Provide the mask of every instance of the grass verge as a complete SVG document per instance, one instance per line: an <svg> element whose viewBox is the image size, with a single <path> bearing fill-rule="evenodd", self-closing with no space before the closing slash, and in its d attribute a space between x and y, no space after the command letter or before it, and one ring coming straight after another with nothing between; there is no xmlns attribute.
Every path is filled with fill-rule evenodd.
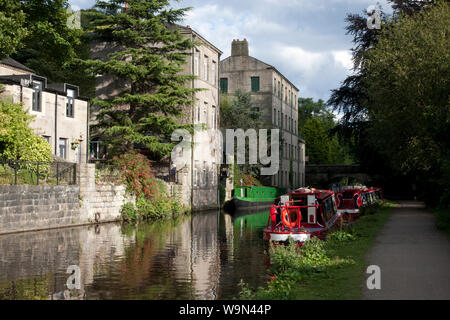
<svg viewBox="0 0 450 320"><path fill-rule="evenodd" d="M437 208L433 210L433 211L435 215L437 228L442 231L449 237L450 237L450 214L449 209L441 208Z"/></svg>
<svg viewBox="0 0 450 320"><path fill-rule="evenodd" d="M289 299L301 300L322 299L362 299L362 284L367 266L366 253L371 247L376 236L384 225L392 209L396 204L388 201L384 201L371 208L350 227L343 231L335 231L330 233L325 241L314 239L305 243L302 248L298 248L294 243L284 246L271 246L269 250L271 265L269 272L273 275L271 281L264 287L260 287L254 290L241 281L239 299L272 299L276 300Z"/></svg>

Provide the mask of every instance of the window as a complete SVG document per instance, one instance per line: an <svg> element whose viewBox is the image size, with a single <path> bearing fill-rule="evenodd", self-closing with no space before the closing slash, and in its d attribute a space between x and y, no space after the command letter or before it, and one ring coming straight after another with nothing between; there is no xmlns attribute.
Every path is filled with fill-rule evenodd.
<svg viewBox="0 0 450 320"><path fill-rule="evenodd" d="M96 160L105 159L106 157L106 145L100 141L91 141L90 144L90 154L89 159L92 160Z"/></svg>
<svg viewBox="0 0 450 320"><path fill-rule="evenodd" d="M273 87L273 94L276 95L276 78L274 78Z"/></svg>
<svg viewBox="0 0 450 320"><path fill-rule="evenodd" d="M195 164L193 170L193 186L198 186L198 172L197 165L198 167L198 162L196 159Z"/></svg>
<svg viewBox="0 0 450 320"><path fill-rule="evenodd" d="M282 127L281 121L282 122L281 120L282 118L280 112L280 111L278 111L278 125L280 125L281 124Z"/></svg>
<svg viewBox="0 0 450 320"><path fill-rule="evenodd" d="M194 55L194 74L195 76L199 76L199 51L195 50Z"/></svg>
<svg viewBox="0 0 450 320"><path fill-rule="evenodd" d="M276 124L276 110L274 107L273 112L273 123Z"/></svg>
<svg viewBox="0 0 450 320"><path fill-rule="evenodd" d="M200 106L197 102L194 108L194 123L199 123L200 121Z"/></svg>
<svg viewBox="0 0 450 320"><path fill-rule="evenodd" d="M208 124L207 111L207 104L205 101L203 109L203 123Z"/></svg>
<svg viewBox="0 0 450 320"><path fill-rule="evenodd" d="M282 83L281 88L281 100L283 100L283 94L284 86Z"/></svg>
<svg viewBox="0 0 450 320"><path fill-rule="evenodd" d="M63 138L60 138L59 141L59 156L64 159L68 158L67 157L67 139Z"/></svg>
<svg viewBox="0 0 450 320"><path fill-rule="evenodd" d="M202 176L203 180L202 178L202 182L204 186L207 185L207 178L206 165L206 161L204 161L203 165Z"/></svg>
<svg viewBox="0 0 450 320"><path fill-rule="evenodd" d="M211 181L211 185L215 185L216 168L216 167L214 162L213 165L212 170Z"/></svg>
<svg viewBox="0 0 450 320"><path fill-rule="evenodd" d="M66 116L69 117L74 117L74 104L75 90L71 89L67 89L67 95L66 112Z"/></svg>
<svg viewBox="0 0 450 320"><path fill-rule="evenodd" d="M32 103L32 110L35 111L42 111L42 105L41 101L42 95L42 82L40 81L33 80L32 83L33 90Z"/></svg>
<svg viewBox="0 0 450 320"><path fill-rule="evenodd" d="M212 62L211 75L211 81L213 85L216 85L216 62L214 61Z"/></svg>
<svg viewBox="0 0 450 320"><path fill-rule="evenodd" d="M259 92L260 88L260 78L258 77L251 77L251 91L254 92Z"/></svg>
<svg viewBox="0 0 450 320"><path fill-rule="evenodd" d="M287 115L285 115L285 120L284 118L286 128L286 130L288 126Z"/></svg>
<svg viewBox="0 0 450 320"><path fill-rule="evenodd" d="M221 93L227 93L228 91L228 79L226 78L220 78L220 89Z"/></svg>
<svg viewBox="0 0 450 320"><path fill-rule="evenodd" d="M42 138L50 144L50 136L47 136L43 135Z"/></svg>
<svg viewBox="0 0 450 320"><path fill-rule="evenodd" d="M283 112L281 112L281 128L283 128Z"/></svg>
<svg viewBox="0 0 450 320"><path fill-rule="evenodd" d="M204 69L204 74L203 78L206 82L208 79L208 58L205 54L204 59L204 63L203 61L204 67L203 65Z"/></svg>
<svg viewBox="0 0 450 320"><path fill-rule="evenodd" d="M277 92L278 94L279 99L280 97L281 92L280 87L280 81L278 81L278 90Z"/></svg>
<svg viewBox="0 0 450 320"><path fill-rule="evenodd" d="M211 127L214 129L218 128L217 127L216 122L216 107L214 106L212 106L211 115L212 120L211 123Z"/></svg>

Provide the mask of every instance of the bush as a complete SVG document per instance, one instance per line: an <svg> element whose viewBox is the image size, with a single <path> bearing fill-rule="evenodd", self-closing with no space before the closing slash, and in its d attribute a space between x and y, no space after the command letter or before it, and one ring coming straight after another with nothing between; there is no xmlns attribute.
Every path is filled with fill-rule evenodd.
<svg viewBox="0 0 450 320"><path fill-rule="evenodd" d="M136 153L129 153L113 158L114 163L120 166L121 174L129 192L137 197L144 196L148 200L152 200L158 197L158 186L152 170L151 169L151 163L144 155Z"/></svg>
<svg viewBox="0 0 450 320"><path fill-rule="evenodd" d="M25 160L32 161L51 162L52 149L49 143L36 134L29 125L33 121L34 117L30 115L23 108L22 104L16 104L0 99L0 157L12 160Z"/></svg>
<svg viewBox="0 0 450 320"><path fill-rule="evenodd" d="M136 221L138 216L137 217L137 212L133 203L129 202L128 202L124 204L121 209L121 214L122 220L127 221Z"/></svg>
<svg viewBox="0 0 450 320"><path fill-rule="evenodd" d="M114 162L121 167L121 175L127 187L127 191L134 195L137 198L135 207L126 203L122 209L122 216L123 220L128 221L159 219L170 217L183 213L184 208L177 199L173 199L169 196L166 184L162 181L155 178L151 169L150 161L144 155L133 153L129 153L115 158Z"/></svg>

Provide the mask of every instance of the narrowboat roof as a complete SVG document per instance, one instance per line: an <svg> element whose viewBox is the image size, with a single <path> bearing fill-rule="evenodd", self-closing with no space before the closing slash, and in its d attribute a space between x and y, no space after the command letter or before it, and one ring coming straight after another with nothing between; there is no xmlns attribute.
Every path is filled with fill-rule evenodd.
<svg viewBox="0 0 450 320"><path fill-rule="evenodd" d="M325 199L334 194L334 192L330 190L326 190L311 188L299 188L288 194L291 195L303 195L314 194L316 197L317 198L321 200Z"/></svg>

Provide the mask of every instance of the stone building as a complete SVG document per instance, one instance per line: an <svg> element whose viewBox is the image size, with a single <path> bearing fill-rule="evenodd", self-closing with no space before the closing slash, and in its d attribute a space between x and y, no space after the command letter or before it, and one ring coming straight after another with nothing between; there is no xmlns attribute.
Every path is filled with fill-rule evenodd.
<svg viewBox="0 0 450 320"><path fill-rule="evenodd" d="M34 71L10 58L5 58L0 63L0 83L5 89L0 95L12 97L12 102L17 103L21 102L29 113L36 117L30 126L43 138L48 141L52 147L53 154L70 162L83 163L87 162L88 138L88 115L89 104L88 99L79 96L79 90L77 86L66 83L47 84L47 78L36 75Z"/></svg>
<svg viewBox="0 0 450 320"><path fill-rule="evenodd" d="M250 92L254 102L265 122L275 128L279 128L282 141L280 148L280 165L278 173L272 176L270 183L284 187L288 189L303 186L305 182L305 145L303 140L299 139L298 132L298 96L299 90L282 74L274 67L253 57L249 56L248 41L244 40L233 40L231 48L231 56L220 62L220 89L223 94L233 95L238 88L244 92ZM290 181L290 172L292 176L292 185Z"/></svg>
<svg viewBox="0 0 450 320"><path fill-rule="evenodd" d="M184 117L180 119L180 123L189 123L203 128L194 134L194 145L190 152L189 162L184 166L176 168L177 174L177 183L170 186L177 189L183 203L195 210L201 210L218 207L218 178L220 161L218 149L216 150L214 141L209 141L208 129L214 130L219 128L219 62L222 52L212 44L188 26L186 27L176 25L170 27L177 28L186 37L190 38L197 43L191 54L184 65L184 74L192 74L198 77L187 84L192 87L204 89L195 93L195 100L193 104L185 107ZM102 76L96 78L96 98L106 98L118 93L125 83L108 76ZM119 50L104 43L97 43L92 46L92 58L99 58L106 57L108 53ZM160 172L168 181L169 167L169 160L154 165L164 167ZM91 118L91 123L95 122L95 118ZM98 144L94 141L96 148Z"/></svg>

